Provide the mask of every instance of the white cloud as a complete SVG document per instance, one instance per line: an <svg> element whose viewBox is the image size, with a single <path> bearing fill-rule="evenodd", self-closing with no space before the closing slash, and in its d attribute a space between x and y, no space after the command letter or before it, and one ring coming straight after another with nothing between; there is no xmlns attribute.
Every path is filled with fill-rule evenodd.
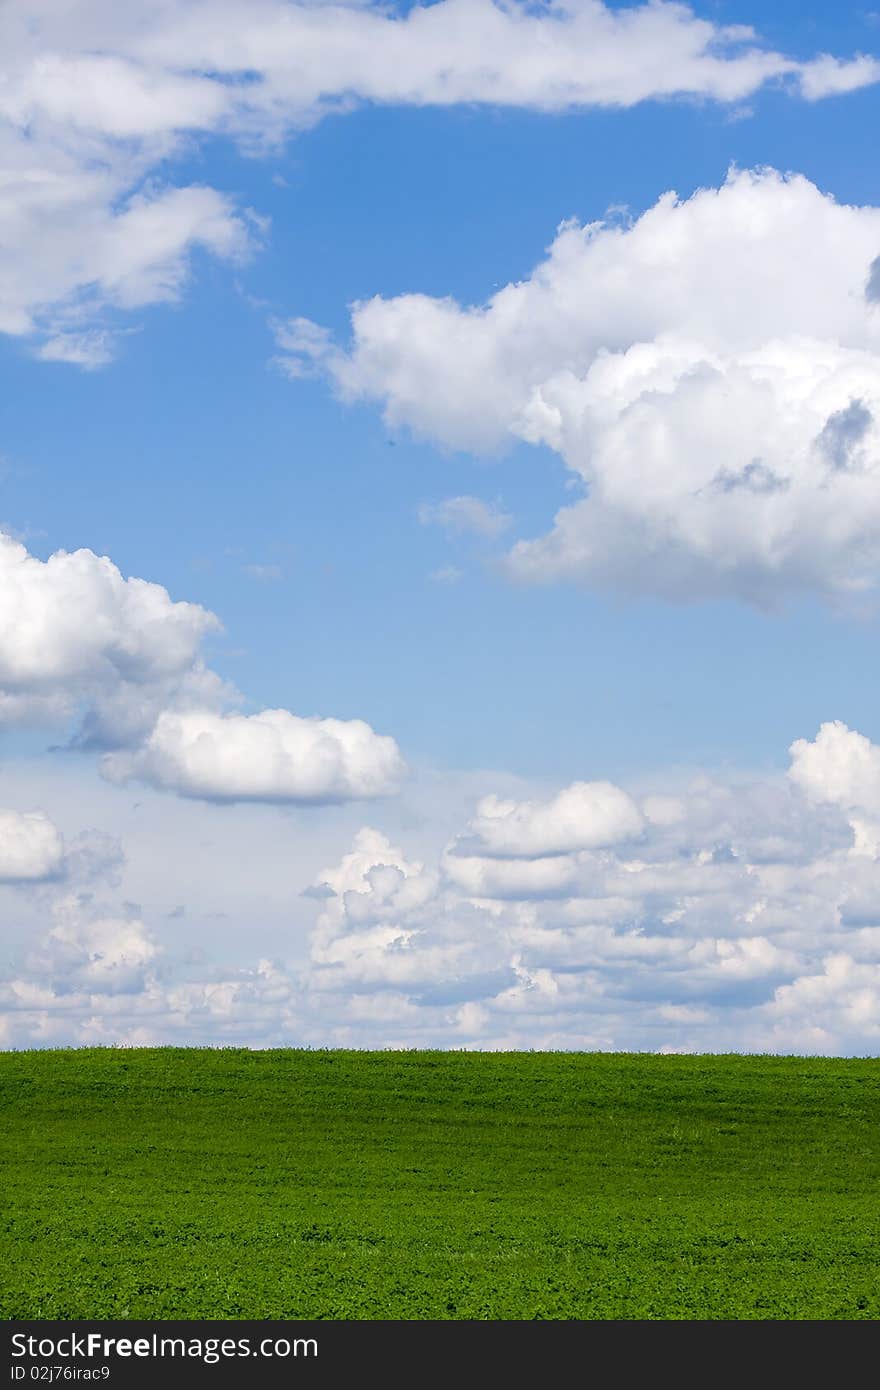
<svg viewBox="0 0 880 1390"><path fill-rule="evenodd" d="M506 563L514 577L535 582L560 578L682 598L729 593L761 604L798 589L850 596L876 588L880 547L880 316L867 290L880 247L880 208L841 206L800 176L733 172L721 189L703 189L683 203L669 193L633 224L562 225L545 261L528 278L499 290L482 308L416 294L359 302L352 312L353 342L348 354L322 345L320 364L344 395L380 398L389 422L456 448L491 452L519 439L548 446L560 454L587 495L561 510L549 535L515 544Z"/></svg>
<svg viewBox="0 0 880 1390"><path fill-rule="evenodd" d="M28 553L23 543L0 533L0 682L12 689L39 689L49 681L87 682L111 673L114 677L157 678L189 669L204 633L219 626L215 617L198 605L172 601L164 587L137 578L125 579L113 562L86 549L56 552L45 562Z"/></svg>
<svg viewBox="0 0 880 1390"><path fill-rule="evenodd" d="M95 1010L113 1013L137 1008L139 998L151 982L160 950L135 905L110 905L105 895L115 884L120 848L106 837L85 832L69 846L57 883L32 887L41 911L41 928L0 980L0 999L7 1026L7 1040L14 1043L20 1040L50 1043L60 1036L87 1038Z"/></svg>
<svg viewBox="0 0 880 1390"><path fill-rule="evenodd" d="M479 1045L530 1046L593 1046L759 1050L866 1050L880 1025L875 1004L880 942L880 850L871 857L858 853L846 821L814 805L790 782L722 783L704 777L668 796L647 798L657 818L640 819L635 800L619 790L619 809L630 808L619 847L579 848L597 840L595 801L576 788L547 802L506 803L517 833L495 844L506 858L456 853L491 831L492 812L505 804L489 797L440 858L440 876L432 878L377 831L364 831L338 869L319 876L330 896L322 904L313 944L313 972L305 988L319 990L328 1017L341 1016L344 999L386 991L395 1000L395 1025L413 1042L444 1033L452 1046L468 1031ZM825 1007L822 1039L802 1034L798 1001L829 987L807 983L825 974L825 958L842 952L852 965L835 976L841 997ZM377 1005L337 1038L381 1040L389 1019ZM640 830L637 859L626 838ZM848 924L854 906L863 925Z"/></svg>
<svg viewBox="0 0 880 1390"><path fill-rule="evenodd" d="M302 317L297 317L284 321L276 321L271 325L281 354L274 361L289 378L296 379L315 375L322 366L335 357L336 351L331 334L326 328Z"/></svg>
<svg viewBox="0 0 880 1390"><path fill-rule="evenodd" d="M801 92L807 100L815 100L830 96L848 93L880 81L880 63L876 58L866 55L858 55L850 61L842 61L830 55L823 55L801 66L799 74Z"/></svg>
<svg viewBox="0 0 880 1390"><path fill-rule="evenodd" d="M222 799L325 801L379 795L394 789L404 767L394 739L378 735L363 721L297 717L282 708L248 716L223 712L241 698L205 665L201 649L204 637L221 626L214 615L198 605L173 601L163 586L136 578L125 579L113 562L90 551L58 552L44 562L29 554L24 545L0 533L0 716L7 721L59 723L79 715L78 743L110 749L104 760L107 775L119 780L137 777L188 796Z"/></svg>
<svg viewBox="0 0 880 1390"><path fill-rule="evenodd" d="M845 950L826 956L819 972L799 976L791 983L778 986L766 1011L771 1027L770 1035L776 1050L787 1048L816 1053L835 1053L843 1045L855 1052L875 1055L880 1037L880 962L858 963Z"/></svg>
<svg viewBox="0 0 880 1390"><path fill-rule="evenodd" d="M492 540L511 525L512 517L496 503L489 503L471 495L459 495L433 503L423 502L418 509L418 520L424 525L438 525L452 535L471 534Z"/></svg>
<svg viewBox="0 0 880 1390"><path fill-rule="evenodd" d="M850 729L842 721L831 721L823 724L812 742L801 738L791 745L791 778L811 800L836 804L848 811L860 809L880 816L880 749L864 736Z"/></svg>
<svg viewBox="0 0 880 1390"><path fill-rule="evenodd" d="M50 979L63 995L75 990L100 995L135 994L144 989L150 967L158 953L158 947L138 916L90 915L79 898L72 897L55 904L54 915L57 923L48 933L43 944L28 960L27 964L34 973Z"/></svg>
<svg viewBox="0 0 880 1390"><path fill-rule="evenodd" d="M114 738L147 728L173 692L188 686L201 690L207 678L199 655L203 637L221 626L215 616L197 604L172 601L164 587L138 578L125 579L113 562L88 550L56 552L45 562L30 554L22 543L0 533L0 711L20 720L69 717L85 702L92 710L90 731L94 736Z"/></svg>
<svg viewBox="0 0 880 1390"><path fill-rule="evenodd" d="M357 832L351 851L336 865L320 872L318 882L329 894L322 910L312 944L312 958L321 965L346 968L359 976L370 973L372 967L378 963L381 979L388 947L399 954L408 943L411 935L399 922L413 912L418 912L436 894L437 874L426 874L422 863L407 860L402 851L380 832L367 827Z"/></svg>
<svg viewBox="0 0 880 1390"><path fill-rule="evenodd" d="M220 257L230 259L243 255L247 250L248 236L241 222L231 215L229 200L212 189L204 187L171 188L154 195L139 194L132 198L117 219L112 233L98 249L99 275L95 277L114 303L128 309L176 299L187 273L186 255L197 245Z"/></svg>
<svg viewBox="0 0 880 1390"><path fill-rule="evenodd" d="M60 328L38 346L36 356L42 361L71 363L88 371L107 365L113 358L116 335L103 330L68 331Z"/></svg>
<svg viewBox="0 0 880 1390"><path fill-rule="evenodd" d="M139 152L109 146L105 137L67 130L41 136L40 131L3 127L0 112L0 220L6 252L0 274L0 331L16 335L41 334L45 339L38 353L49 360L66 360L94 368L111 357L115 335L100 325L104 309L132 310L177 299L186 284L193 250L201 249L228 260L241 261L258 240L259 225L237 211L231 199L209 187L136 186L162 152L156 150Z"/></svg>
<svg viewBox="0 0 880 1390"><path fill-rule="evenodd" d="M572 856L501 859L462 854L455 846L453 851L444 857L443 866L449 881L473 899L518 900L534 898L543 899L572 895L578 878L578 863Z"/></svg>
<svg viewBox="0 0 880 1390"><path fill-rule="evenodd" d="M739 101L773 78L806 76L812 98L821 93L823 84L835 90L876 80L865 58L839 64L836 79L827 77L828 56L804 65L761 47L753 31L745 26L719 26L697 17L687 6L662 2L613 9L597 0L572 0L554 9L492 4L489 0L446 0L398 14L369 5L297 5L278 0L244 3L171 6L127 46L140 62L162 72L194 70L223 81L250 70L256 80L242 91L226 88L227 110L258 128L272 118L276 126L306 123L352 99L418 105L478 102L556 110L588 105L625 106L656 97L698 93L724 102ZM97 115L118 126L127 105L143 107L142 124L167 129L167 106L191 108L187 124L200 125L216 119L204 81L191 76L175 95L167 87L159 94L135 90L136 69L118 71L119 101Z"/></svg>
<svg viewBox="0 0 880 1390"><path fill-rule="evenodd" d="M161 712L150 734L139 747L105 755L102 764L108 778L121 781L134 777L153 785L173 789L183 795L207 799L322 802L383 795L395 790L404 768L394 739L377 735L365 721L297 717L284 709L266 710L254 715L222 714L203 709Z"/></svg>
<svg viewBox="0 0 880 1390"><path fill-rule="evenodd" d="M62 872L53 883L15 884L16 906L33 909L27 932L16 941L12 920L0 917L5 952L0 978L0 1039L6 1046L63 1044L158 1043L175 1038L242 1038L255 1042L268 1031L277 1042L288 1036L297 989L290 976L264 958L247 967L210 963L185 940L193 924L176 920L163 935L137 904L119 899L120 877L130 869L116 843L97 832L85 832L70 839ZM199 828L203 828L207 811L201 808L195 838L184 846L180 859L189 866L200 853ZM157 875L155 856L143 865L151 893L162 892L162 875ZM246 908L248 927L256 926L251 917L261 895L251 879ZM159 848L165 866L174 864L176 846L166 841ZM249 861L247 874L251 874L260 849Z"/></svg>
<svg viewBox="0 0 880 1390"><path fill-rule="evenodd" d="M41 811L21 812L10 810L0 810L0 882L24 882L44 880L56 875L61 869L64 856L63 840L57 828L47 815Z"/></svg>
<svg viewBox="0 0 880 1390"><path fill-rule="evenodd" d="M478 853L486 857L534 859L585 849L604 847L638 836L643 828L643 819L632 799L619 788L607 782L576 782L547 802L528 801L520 802L489 795L479 803L475 815L455 848L458 853Z"/></svg>
<svg viewBox="0 0 880 1390"><path fill-rule="evenodd" d="M562 798L520 797L519 841L504 844L505 858L452 853L484 818L478 808L447 842L429 825L418 834L431 853L414 853L385 829L361 828L328 868L318 868L333 834L311 841L311 871L303 863L289 876L289 855L301 850L298 826L271 808L175 808L167 890L154 871L163 843L159 809L139 875L152 901L143 909L117 901L132 867L94 834L70 842L61 875L1 889L43 917L22 947L10 950L0 991L8 1021L7 1044L95 1041L293 1043L314 1045L610 1048L714 1051L876 1052L880 1021L880 848L858 847L845 809L812 799L794 778L703 777L669 779L665 794L627 800L663 813L643 820L640 839L537 856L544 814ZM254 908L253 861L289 893L291 922L304 874L312 877L316 920L303 961L299 927L291 927L284 959L270 959ZM218 871L225 875L219 901L231 901L226 864L246 856L251 886L240 895L236 923L197 936L195 863L209 904ZM582 798L582 831L566 833L566 844L595 840L595 807ZM192 910L168 924L167 903L185 898ZM125 824L137 857L139 814L131 810ZM437 802L437 786L423 788L422 814ZM223 837L209 854L201 848L204 836ZM278 870L258 848L270 839ZM351 808L337 824L348 842ZM181 864L191 881L182 893Z"/></svg>
<svg viewBox="0 0 880 1390"><path fill-rule="evenodd" d="M238 260L254 245L254 224L229 196L212 188L163 186L151 181L201 138L221 135L261 150L322 117L367 102L417 106L486 103L551 112L591 106L624 107L649 99L695 96L738 103L769 82L783 83L812 100L877 81L878 64L864 54L848 61L824 54L804 64L765 48L748 27L715 25L678 3L609 7L596 0L572 0L555 7L473 0L445 0L400 14L372 4L294 4L287 0L172 0L160 5L109 0L7 0L0 10L0 216L5 255L0 282L0 331L20 335L45 333L41 355L94 367L112 351L113 336L99 323L109 310L135 308L179 296L195 249ZM83 320L72 337L58 331L52 320L59 311ZM298 343L289 341L288 363L294 363ZM320 344L305 342L305 362Z"/></svg>
<svg viewBox="0 0 880 1390"><path fill-rule="evenodd" d="M204 665L200 647L206 635L221 628L216 616L196 604L172 601L164 587L138 578L124 579L113 562L88 550L55 553L44 562L29 554L22 544L0 534L0 716L11 722L60 724L77 715L81 719L78 740L84 744L126 743L143 736L167 703L231 699L233 692Z"/></svg>

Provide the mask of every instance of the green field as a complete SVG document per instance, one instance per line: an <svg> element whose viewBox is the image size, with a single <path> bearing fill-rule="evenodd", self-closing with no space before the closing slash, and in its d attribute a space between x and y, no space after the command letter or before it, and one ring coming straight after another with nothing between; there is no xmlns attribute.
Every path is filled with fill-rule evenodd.
<svg viewBox="0 0 880 1390"><path fill-rule="evenodd" d="M880 1061L745 1056L704 1057L603 1054L89 1049L0 1054L3 1191L0 1310L6 1318L819 1318L880 1318Z"/></svg>

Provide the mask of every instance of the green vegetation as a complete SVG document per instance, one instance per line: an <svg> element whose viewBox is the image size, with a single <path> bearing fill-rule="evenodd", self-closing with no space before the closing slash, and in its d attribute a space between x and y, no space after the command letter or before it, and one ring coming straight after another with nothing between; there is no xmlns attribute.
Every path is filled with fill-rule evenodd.
<svg viewBox="0 0 880 1390"><path fill-rule="evenodd" d="M3 1190L0 1313L7 1318L880 1318L880 1061L764 1057L595 1054L192 1050L100 1049L0 1054Z"/></svg>

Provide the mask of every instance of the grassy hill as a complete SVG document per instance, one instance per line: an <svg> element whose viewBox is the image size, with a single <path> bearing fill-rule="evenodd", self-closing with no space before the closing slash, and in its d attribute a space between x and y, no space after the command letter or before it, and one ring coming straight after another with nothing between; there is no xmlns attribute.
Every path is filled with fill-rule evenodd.
<svg viewBox="0 0 880 1390"><path fill-rule="evenodd" d="M0 1054L2 1202L0 1257L0 1314L8 1318L879 1318L880 1307L880 1061L608 1054L193 1050L169 1049L42 1051Z"/></svg>

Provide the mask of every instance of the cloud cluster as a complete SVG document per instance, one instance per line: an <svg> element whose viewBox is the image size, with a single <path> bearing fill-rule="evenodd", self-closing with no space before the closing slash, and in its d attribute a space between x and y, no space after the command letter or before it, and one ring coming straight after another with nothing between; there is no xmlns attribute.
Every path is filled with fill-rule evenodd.
<svg viewBox="0 0 880 1390"><path fill-rule="evenodd" d="M133 1006L154 977L159 948L135 905L112 903L107 894L117 887L122 856L120 846L108 837L86 831L66 846L49 818L41 814L29 818L43 822L45 838L53 837L54 859L39 876L44 882L30 886L44 923L43 933L22 948L0 980L0 1040L5 1044L49 1045L59 1038L87 1038L95 1023L94 1012L119 1013ZM38 876L22 874L17 881L19 893L26 892L25 878ZM5 812L0 825L0 837L13 813Z"/></svg>
<svg viewBox="0 0 880 1390"><path fill-rule="evenodd" d="M483 799L470 822L442 853L436 870L428 870L376 831L362 831L350 855L319 877L324 901L313 941L310 987L335 998L325 1006L329 1017L361 1018L334 1037L379 1039L382 1025L401 1043L422 1029L473 1046L520 1046L873 1051L880 1041L880 846L868 847L840 798L815 799L803 785L804 759L823 756L831 729L844 759L874 745L841 725L823 727L814 743L796 742L789 777L760 783L699 778L667 795L632 796L606 783L576 784L546 801Z"/></svg>
<svg viewBox="0 0 880 1390"><path fill-rule="evenodd" d="M17 883L17 894L41 894L48 920L43 936L13 961L2 990L11 1041L237 1042L271 1044L728 1050L874 1054L880 1044L880 841L863 834L862 813L876 795L877 746L842 724L828 724L813 739L794 742L789 775L767 778L697 776L671 779L663 793L580 782L551 796L480 797L465 825L428 855L415 855L378 827L362 827L345 853L315 875L306 897L316 900L308 960L213 963L181 952L183 924L176 924L174 945L164 945L141 911L108 898L113 855L88 841L42 884Z"/></svg>
<svg viewBox="0 0 880 1390"><path fill-rule="evenodd" d="M220 800L335 801L386 794L395 787L403 764L393 739L376 734L366 722L298 717L283 709L249 715L227 712L241 698L205 665L201 643L221 626L215 616L197 604L173 601L163 586L136 578L124 578L113 562L88 550L58 552L43 562L10 537L0 533L0 722L58 723L78 717L77 744L103 749L105 775L119 781L136 778L189 796Z"/></svg>
<svg viewBox="0 0 880 1390"><path fill-rule="evenodd" d="M5 886L30 913L31 930L4 945L4 962L0 970L0 1046L44 1046L76 1044L161 1043L174 1039L213 1041L220 1036L254 1042L265 1035L280 1042L298 1023L288 1006L298 992L291 979L266 960L254 967L226 968L188 963L192 952L175 950L146 919L139 905L119 899L123 856L119 844L104 834L86 831L64 845L58 863L38 881L21 872ZM0 815L0 837L14 813Z"/></svg>
<svg viewBox="0 0 880 1390"><path fill-rule="evenodd" d="M563 224L544 261L525 280L503 287L482 307L413 294L355 304L349 352L321 344L317 362L344 395L380 399L390 423L455 448L487 453L518 440L548 446L562 456L584 495L560 511L550 534L514 544L507 561L512 577L535 582L559 578L681 598L730 593L761 605L803 588L848 597L873 590L880 575L880 315L873 287L880 258L880 208L841 206L804 178L765 171L731 173L721 188L700 190L685 202L668 193L634 223Z"/></svg>
<svg viewBox="0 0 880 1390"><path fill-rule="evenodd" d="M115 343L111 309L129 309L177 298L199 249L232 261L248 255L265 225L226 194L210 187L168 184L168 168L200 138L225 135L246 148L264 149L325 116L365 102L421 106L479 102L555 111L587 106L625 107L644 100L687 95L738 103L769 81L787 83L810 101L878 81L880 64L863 54L846 61L825 54L803 63L764 48L750 29L701 20L685 5L662 1L620 8L592 0L538 6L489 0L446 0L397 12L372 4L299 4L284 0L168 0L161 5L110 0L8 0L0 9L0 213L5 255L0 276L0 333L41 334L40 357L95 367L109 359Z"/></svg>

